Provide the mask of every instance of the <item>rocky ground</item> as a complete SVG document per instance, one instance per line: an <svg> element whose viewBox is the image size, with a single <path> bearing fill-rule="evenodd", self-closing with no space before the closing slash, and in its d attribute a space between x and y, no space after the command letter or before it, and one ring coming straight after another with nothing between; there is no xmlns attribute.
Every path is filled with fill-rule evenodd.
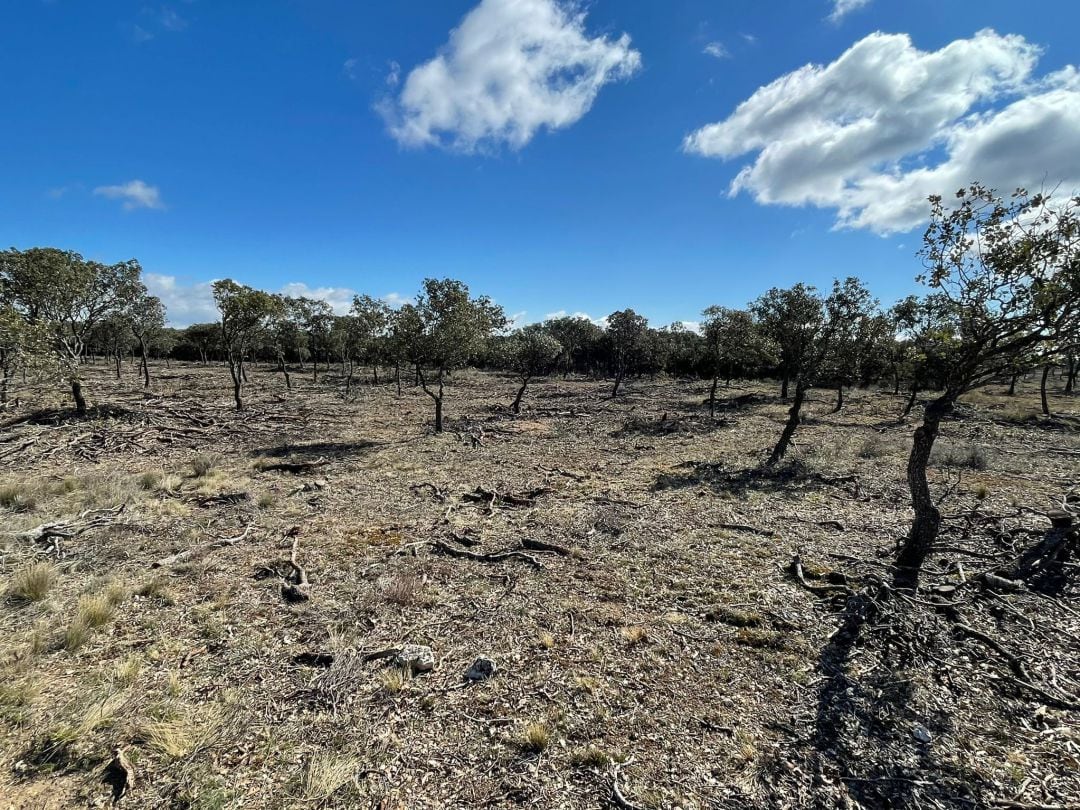
<svg viewBox="0 0 1080 810"><path fill-rule="evenodd" d="M972 395L944 430L932 472L947 526L916 598L880 587L908 517L903 471L914 420L897 421L904 398L876 390L853 392L837 415L830 392L815 391L791 462L768 474L759 467L778 435L786 409L771 384L739 385L722 393L738 403L709 418L703 383L642 380L613 402L606 382L548 379L531 386L520 416L507 413L515 383L496 375L463 371L447 390L448 432L430 433L431 402L419 389L362 383L345 402L337 374L293 373L293 391L269 370L253 368L248 411L232 411L225 369L173 364L145 394L132 367L118 383L103 365L88 368L89 418L17 406L0 428L0 512L4 520L0 574L0 808L101 807L114 800L129 808L455 807L636 808L1076 806L1080 799L1080 623L1074 536L1050 530L1047 514L1068 501L1080 468L1079 401L1054 395L1055 418L1041 418L1030 384L1015 398L996 388Z"/></svg>

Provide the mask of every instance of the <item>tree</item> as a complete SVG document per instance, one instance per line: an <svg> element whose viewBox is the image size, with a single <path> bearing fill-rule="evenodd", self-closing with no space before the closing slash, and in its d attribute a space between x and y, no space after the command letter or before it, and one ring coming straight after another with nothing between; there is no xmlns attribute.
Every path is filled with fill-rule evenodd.
<svg viewBox="0 0 1080 810"><path fill-rule="evenodd" d="M444 420L443 403L446 373L464 365L482 349L484 341L495 331L504 328L506 321L502 309L485 296L471 299L468 287L462 281L426 279L415 306L408 310L406 317L411 318L415 312L417 333L411 335L415 339L412 354L423 391L432 398L435 408L435 432L442 432ZM435 372L433 378L426 375L425 366Z"/></svg>
<svg viewBox="0 0 1080 810"><path fill-rule="evenodd" d="M245 375L244 366L246 354L281 309L281 300L265 292L225 279L213 283L213 295L221 316L220 327L221 339L232 378L234 398L237 412L243 410L242 388Z"/></svg>
<svg viewBox="0 0 1080 810"><path fill-rule="evenodd" d="M313 369L313 380L318 381L318 359L320 351L327 355L327 364L329 368L329 344L334 314L330 304L321 300L301 297L295 300L298 320L304 333L308 350L311 356Z"/></svg>
<svg viewBox="0 0 1080 810"><path fill-rule="evenodd" d="M586 357L590 355L592 350L603 338L603 330L596 324L584 316L565 316L545 321L544 328L562 347L562 365L564 379L573 369L582 370Z"/></svg>
<svg viewBox="0 0 1080 810"><path fill-rule="evenodd" d="M507 364L517 375L521 384L511 406L511 411L515 414L519 413L522 399L529 383L533 377L547 373L551 370L563 352L563 346L539 325L530 325L513 333L507 340L503 348Z"/></svg>
<svg viewBox="0 0 1080 810"><path fill-rule="evenodd" d="M185 328L182 333L183 339L196 349L203 365L207 364L209 354L221 346L221 330L219 324L209 323L196 323Z"/></svg>
<svg viewBox="0 0 1080 810"><path fill-rule="evenodd" d="M615 379L611 397L616 397L620 386L627 375L636 370L645 355L648 326L647 319L630 309L617 311L608 316L605 334L605 342L608 353L610 372Z"/></svg>
<svg viewBox="0 0 1080 810"><path fill-rule="evenodd" d="M718 306L711 306L703 311L703 331L705 346L705 368L712 380L709 397L710 416L715 416L715 404L719 378L724 378L729 386L733 376L740 373L746 373L770 361L773 356L771 344L756 323L753 314L747 310L736 310Z"/></svg>
<svg viewBox="0 0 1080 810"><path fill-rule="evenodd" d="M18 372L47 371L52 368L55 357L51 343L52 337L48 328L41 324L30 324L14 306L4 301L0 305L0 408L9 405L11 384Z"/></svg>
<svg viewBox="0 0 1080 810"><path fill-rule="evenodd" d="M921 301L911 336L925 362L933 366L939 378L940 394L925 406L922 424L915 431L906 470L914 518L894 563L894 586L915 590L924 561L939 534L942 517L932 498L927 477L928 462L942 422L963 394L1012 372L1019 360L1050 346L1076 326L1080 304L1080 197L1051 205L1049 196L1018 191L1008 201L980 184L958 191L954 208L946 208L939 196L930 197L931 216L920 253L927 271L920 278L932 291Z"/></svg>
<svg viewBox="0 0 1080 810"><path fill-rule="evenodd" d="M807 392L829 376L830 369L837 366L837 358L843 347L851 343L860 324L876 305L866 288L856 278L848 278L843 282L835 281L830 295L823 300L813 287L797 284L786 290L772 289L754 303L752 309L779 347L786 379L795 382L795 392L784 429L766 464L771 467L782 459L790 445L801 419L801 411Z"/></svg>
<svg viewBox="0 0 1080 810"><path fill-rule="evenodd" d="M128 319L121 311L110 315L99 322L88 337L88 342L91 352L99 351L105 356L111 358L115 366L115 375L117 380L121 379L123 357L133 349L135 342Z"/></svg>
<svg viewBox="0 0 1080 810"><path fill-rule="evenodd" d="M378 366L383 356L387 331L390 319L391 309L385 302L374 299L366 295L359 295L354 298L350 312L356 322L358 358L362 363L367 363L372 367L374 384L378 384Z"/></svg>
<svg viewBox="0 0 1080 810"><path fill-rule="evenodd" d="M137 292L142 269L135 259L109 265L87 260L77 253L53 248L33 248L25 251L9 250L0 255L0 271L6 291L16 308L31 325L47 324L53 333L54 345L69 383L76 412L84 416L87 410L81 373L81 363L88 338L102 320L121 311Z"/></svg>
<svg viewBox="0 0 1080 810"><path fill-rule="evenodd" d="M145 287L140 283L133 299L126 308L124 315L135 338L138 343L142 359L142 369L145 387L150 387L150 379L148 361L148 347L158 336L165 327L165 309L160 299L149 294Z"/></svg>

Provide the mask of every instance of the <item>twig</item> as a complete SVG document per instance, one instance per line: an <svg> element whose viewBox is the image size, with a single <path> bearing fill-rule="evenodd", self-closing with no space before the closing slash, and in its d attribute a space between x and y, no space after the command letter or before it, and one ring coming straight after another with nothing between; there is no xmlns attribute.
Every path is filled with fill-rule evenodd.
<svg viewBox="0 0 1080 810"><path fill-rule="evenodd" d="M612 778L613 782L612 791L612 799L616 806L625 810L639 810L638 806L629 801L621 791L619 780L619 769L634 762L633 756L621 763L613 763L612 770Z"/></svg>

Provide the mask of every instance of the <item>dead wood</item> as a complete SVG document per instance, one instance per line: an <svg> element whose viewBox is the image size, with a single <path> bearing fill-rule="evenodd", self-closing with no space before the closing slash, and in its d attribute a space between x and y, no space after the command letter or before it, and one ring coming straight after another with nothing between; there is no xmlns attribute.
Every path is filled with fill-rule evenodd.
<svg viewBox="0 0 1080 810"><path fill-rule="evenodd" d="M633 763L633 756L620 763L613 763L612 770L612 800L616 806L625 810L641 810L638 806L627 799L620 788L619 769Z"/></svg>
<svg viewBox="0 0 1080 810"><path fill-rule="evenodd" d="M152 563L152 568L165 567L170 567L179 563L188 562L203 557L211 551L221 548L231 546L247 538L253 527L249 525L242 534L231 538L224 538L206 543L192 548L181 551Z"/></svg>
<svg viewBox="0 0 1080 810"><path fill-rule="evenodd" d="M300 564L298 560L299 527L294 527L286 534L293 537L289 563L292 569L291 576L282 579L281 592L283 597L287 602L294 603L309 601L311 587L306 570Z"/></svg>
<svg viewBox="0 0 1080 810"><path fill-rule="evenodd" d="M240 491L236 492L225 492L209 495L197 495L191 496L185 499L189 502L194 503L201 507L206 508L225 505L233 505L245 502L251 499L250 493L245 491Z"/></svg>
<svg viewBox="0 0 1080 810"><path fill-rule="evenodd" d="M574 551L569 547L532 538L521 538L521 544L522 548L534 551L548 552L564 556L574 556Z"/></svg>
<svg viewBox="0 0 1080 810"><path fill-rule="evenodd" d="M117 516L124 511L125 505L121 504L116 507L105 509L92 509L83 511L71 521L45 523L31 529L14 534L17 539L32 542L51 541L50 550L60 555L60 540L74 538L92 529L111 525Z"/></svg>
<svg viewBox="0 0 1080 810"><path fill-rule="evenodd" d="M511 559L519 559L541 569L544 565L537 558L518 550L508 550L490 553L479 553L455 547L437 538L433 543L433 548L450 556L469 559L482 562L499 562Z"/></svg>
<svg viewBox="0 0 1080 810"><path fill-rule="evenodd" d="M534 506L537 498L550 493L553 489L546 487L539 487L520 493L501 493L478 486L473 492L464 493L461 499L467 502L483 503L490 509L497 505L511 507L529 507Z"/></svg>
<svg viewBox="0 0 1080 810"><path fill-rule="evenodd" d="M731 523L716 524L716 528L733 531L749 533L765 537L771 537L775 536L775 532L771 530L761 529L747 524Z"/></svg>

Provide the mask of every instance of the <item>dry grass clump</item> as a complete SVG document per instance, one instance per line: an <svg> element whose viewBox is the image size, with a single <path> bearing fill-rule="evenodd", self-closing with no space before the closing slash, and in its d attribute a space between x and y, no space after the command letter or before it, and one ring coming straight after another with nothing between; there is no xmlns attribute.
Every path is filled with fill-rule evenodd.
<svg viewBox="0 0 1080 810"><path fill-rule="evenodd" d="M155 601L160 604L167 606L175 604L175 594L169 586L167 579L159 575L153 577L142 584L135 592L136 595Z"/></svg>
<svg viewBox="0 0 1080 810"><path fill-rule="evenodd" d="M578 767L588 767L601 768L606 766L612 761L612 757L602 749L594 745L590 745L583 748L576 749L570 753L570 761L573 766Z"/></svg>
<svg viewBox="0 0 1080 810"><path fill-rule="evenodd" d="M410 673L406 668L392 667L380 671L377 677L379 684L381 690L389 695L396 695L402 692L407 685L410 679Z"/></svg>
<svg viewBox="0 0 1080 810"><path fill-rule="evenodd" d="M190 709L178 715L147 723L142 730L142 736L146 743L170 759L180 759L190 756L211 746L216 740L222 728L223 720L221 709L216 706L198 713Z"/></svg>
<svg viewBox="0 0 1080 810"><path fill-rule="evenodd" d="M643 644L649 642L649 637L646 628L639 626L629 626L621 628L620 635L627 644L631 646Z"/></svg>
<svg viewBox="0 0 1080 810"><path fill-rule="evenodd" d="M859 458L868 459L875 459L884 457L893 453L896 449L894 445L878 434L874 434L866 439L860 447L857 453Z"/></svg>
<svg viewBox="0 0 1080 810"><path fill-rule="evenodd" d="M0 507L13 512L25 512L33 510L37 505L37 494L33 489L24 484L8 484L0 488Z"/></svg>
<svg viewBox="0 0 1080 810"><path fill-rule="evenodd" d="M159 470L148 470L140 474L137 479L138 484L141 489L148 491L154 491L158 489L165 476L163 471Z"/></svg>
<svg viewBox="0 0 1080 810"><path fill-rule="evenodd" d="M332 752L316 754L311 757L304 771L302 786L303 799L310 802L324 802L329 800L344 787L353 781L360 768L360 761L354 756Z"/></svg>
<svg viewBox="0 0 1080 810"><path fill-rule="evenodd" d="M383 596L387 602L400 606L416 605L424 601L423 596L424 582L422 578L410 573L395 576L383 590Z"/></svg>
<svg viewBox="0 0 1080 810"><path fill-rule="evenodd" d="M200 453L193 458L190 462L194 478L205 478L217 469L220 465L220 457L214 454L204 453Z"/></svg>
<svg viewBox="0 0 1080 810"><path fill-rule="evenodd" d="M43 561L34 563L14 573L11 578L7 593L10 598L22 602L37 602L45 598L56 582L58 577L57 569L52 563Z"/></svg>
<svg viewBox="0 0 1080 810"><path fill-rule="evenodd" d="M979 471L986 470L988 465L986 454L981 448L973 445L967 447L945 446L935 447L931 454L930 464L939 467L964 468Z"/></svg>
<svg viewBox="0 0 1080 810"><path fill-rule="evenodd" d="M759 613L741 610L721 605L717 605L709 610L706 614L706 620L727 624L731 626L745 628L753 628L762 627L766 622L765 618Z"/></svg>
<svg viewBox="0 0 1080 810"><path fill-rule="evenodd" d="M123 692L115 692L93 703L79 715L54 727L49 733L48 737L53 746L69 745L79 741L100 728L110 725L127 701L127 694Z"/></svg>
<svg viewBox="0 0 1080 810"><path fill-rule="evenodd" d="M39 692L38 684L29 678L19 681L11 680L5 672L4 680L0 684L0 720L13 726L23 726L30 720L30 707Z"/></svg>
<svg viewBox="0 0 1080 810"><path fill-rule="evenodd" d="M88 640L92 632L109 624L115 616L116 608L127 596L127 590L118 583L110 583L100 593L84 595L80 599L76 611L71 623L65 632L64 647L70 651L78 649Z"/></svg>
<svg viewBox="0 0 1080 810"><path fill-rule="evenodd" d="M551 732L545 724L540 722L534 722L525 727L519 742L520 746L526 753L539 754L546 750L551 743Z"/></svg>
<svg viewBox="0 0 1080 810"><path fill-rule="evenodd" d="M736 641L743 646L761 649L782 649L785 644L785 634L775 631L743 627L736 635Z"/></svg>

